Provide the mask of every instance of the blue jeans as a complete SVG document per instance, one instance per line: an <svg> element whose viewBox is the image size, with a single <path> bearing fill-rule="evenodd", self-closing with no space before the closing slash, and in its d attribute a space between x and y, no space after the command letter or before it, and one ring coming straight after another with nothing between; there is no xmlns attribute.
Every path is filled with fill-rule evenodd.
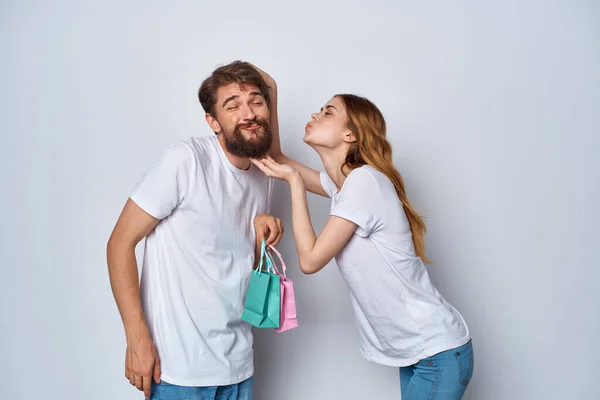
<svg viewBox="0 0 600 400"><path fill-rule="evenodd" d="M461 400L464 394L473 374L474 362L474 357L472 344L471 341L460 347L442 352L422 360L412 366L400 368L401 400Z"/></svg>
<svg viewBox="0 0 600 400"><path fill-rule="evenodd" d="M224 386L198 387L176 386L163 381L159 384L153 383L150 400L253 400L253 378L250 378L240 383Z"/></svg>

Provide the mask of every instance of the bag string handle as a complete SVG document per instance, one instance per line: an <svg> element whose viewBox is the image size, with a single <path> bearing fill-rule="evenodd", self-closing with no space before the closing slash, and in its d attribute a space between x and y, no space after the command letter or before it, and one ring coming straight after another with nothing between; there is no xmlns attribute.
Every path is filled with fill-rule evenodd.
<svg viewBox="0 0 600 400"><path fill-rule="evenodd" d="M270 258L270 262L273 264L273 268L277 271L277 274L281 275L285 278L287 278L286 272L287 270L286 264L281 254L274 246L270 245L268 245L270 251L273 251L278 257L281 263L282 271L283 271L283 275L278 271L274 262L274 261L268 251L267 250L266 256Z"/></svg>

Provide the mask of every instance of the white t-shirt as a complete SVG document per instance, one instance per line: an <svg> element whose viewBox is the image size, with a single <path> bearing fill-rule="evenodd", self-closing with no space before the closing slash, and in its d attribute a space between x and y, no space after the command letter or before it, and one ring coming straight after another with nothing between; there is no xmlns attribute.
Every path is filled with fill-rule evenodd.
<svg viewBox="0 0 600 400"><path fill-rule="evenodd" d="M468 342L470 335L464 319L441 295L431 283L424 263L416 256L408 220L392 183L384 174L369 166L362 166L349 173L340 191L326 173L321 173L321 183L324 190L332 200L330 215L334 215L356 223L358 227L348 243L336 257L339 269L349 289L359 335L359 344L362 355L368 360L381 364L398 367L411 365L434 354L460 346Z"/></svg>
<svg viewBox="0 0 600 400"><path fill-rule="evenodd" d="M254 260L255 236L253 221L256 215L269 211L274 182L253 165L246 171L238 169L229 162L216 136L189 139L169 147L146 173L130 196L137 205L160 221L146 239L140 290L144 313L161 362L162 379L169 383L184 386L217 386L239 383L253 375L253 341L250 325L241 320L245 295Z"/></svg>

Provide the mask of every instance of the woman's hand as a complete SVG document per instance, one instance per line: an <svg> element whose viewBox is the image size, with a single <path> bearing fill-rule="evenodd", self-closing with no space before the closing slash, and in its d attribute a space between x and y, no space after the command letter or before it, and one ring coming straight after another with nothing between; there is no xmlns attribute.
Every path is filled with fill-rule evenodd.
<svg viewBox="0 0 600 400"><path fill-rule="evenodd" d="M298 171L290 165L282 164L277 163L271 156L267 155L266 157L260 160L254 159L251 160L265 175L291 183L295 179L302 179Z"/></svg>

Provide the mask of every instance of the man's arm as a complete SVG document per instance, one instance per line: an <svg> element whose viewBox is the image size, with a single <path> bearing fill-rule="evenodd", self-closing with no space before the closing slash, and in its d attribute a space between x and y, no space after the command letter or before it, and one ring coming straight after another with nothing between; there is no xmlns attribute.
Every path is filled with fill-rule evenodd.
<svg viewBox="0 0 600 400"><path fill-rule="evenodd" d="M107 245L107 261L112 291L122 319L125 330L127 343L126 364L126 376L132 385L145 392L146 397L150 397L150 391L152 376L158 384L160 377L160 363L145 320L140 299L138 269L135 254L135 246L155 227L159 220L146 213L129 198L112 233Z"/></svg>
<svg viewBox="0 0 600 400"><path fill-rule="evenodd" d="M272 144L269 153L278 163L290 165L300 172L304 180L307 190L313 193L326 197L328 197L321 184L319 172L293 159L288 157L282 152L280 139L278 117L278 93L276 81L268 74L255 66L269 87L270 103L270 125L273 138Z"/></svg>

